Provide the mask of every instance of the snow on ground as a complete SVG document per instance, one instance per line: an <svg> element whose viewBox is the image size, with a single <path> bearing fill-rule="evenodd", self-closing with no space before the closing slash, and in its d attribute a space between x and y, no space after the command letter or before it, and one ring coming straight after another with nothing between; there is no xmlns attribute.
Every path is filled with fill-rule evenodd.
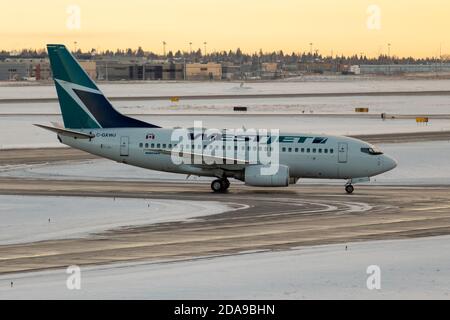
<svg viewBox="0 0 450 320"><path fill-rule="evenodd" d="M441 141L437 142L425 142L415 143L393 144L380 145L382 149L388 154L394 157L399 163L398 167L393 170L374 178L376 183L383 184L450 184L450 141Z"/></svg>
<svg viewBox="0 0 450 320"><path fill-rule="evenodd" d="M165 127L192 127L195 120L202 120L205 127L216 128L270 128L294 132L339 134L383 133L450 130L450 121L432 119L428 126L417 126L414 119L403 119L383 121L377 118L355 117L354 108L359 107L368 107L372 116L384 112L390 114L450 114L450 98L446 96L402 96L368 97L360 97L273 98L247 99L230 99L182 100L177 103L166 101L120 101L114 103L121 112L141 115L137 118ZM450 90L450 80L369 80L365 79L359 80L343 77L335 81L269 82L247 83L242 88L238 82L157 82L101 84L107 96L172 95L196 94L201 95L224 94L236 95L245 94L297 93L320 92L403 91L438 90ZM19 103L15 104L0 104L0 148L47 147L60 146L54 134L33 126L34 123L47 124L53 121L62 122L57 103L38 103L32 104ZM45 97L55 97L55 90L53 86L15 86L0 84L0 98ZM231 110L235 106L246 106L250 109L247 114L237 114ZM327 116L326 114L340 114L340 117ZM262 116L256 116L251 113L266 113ZM155 113L161 115L144 115L148 113ZM222 115L230 112L236 115Z"/></svg>
<svg viewBox="0 0 450 320"><path fill-rule="evenodd" d="M372 178L371 184L395 185L400 184L410 185L427 184L450 184L450 142L446 141L392 144L380 145L381 149L387 154L395 158L399 162L398 167L391 171ZM210 181L210 178L202 178L192 177L186 181L186 176L172 173L159 172L135 167L102 159L79 162L66 162L43 165L11 166L0 167L0 176L19 177L26 177L46 179L91 179L138 180L153 181L168 180L186 183L193 183L197 181ZM310 179L302 179L298 184L313 183L331 183L342 184L343 181Z"/></svg>
<svg viewBox="0 0 450 320"><path fill-rule="evenodd" d="M226 204L209 201L156 200L112 198L67 197L21 196L0 195L0 245L30 242L53 239L78 238L89 234L126 226L132 226L182 220L221 213L233 209Z"/></svg>
<svg viewBox="0 0 450 320"><path fill-rule="evenodd" d="M289 82L284 81L250 82L241 87L240 82L167 82L159 81L127 83L122 82L99 84L100 89L108 96L171 96L194 95L223 95L252 94L291 93L319 93L352 92L381 92L450 90L450 80L443 79L415 80L393 79L384 79L352 78L340 77L331 81L324 79ZM0 85L0 99L15 98L43 98L56 97L56 92L53 85L29 86L15 86L5 83Z"/></svg>
<svg viewBox="0 0 450 320"><path fill-rule="evenodd" d="M417 125L414 119L400 119L383 121L377 118L334 117L330 116L307 117L299 115L277 115L257 116L244 114L236 116L216 115L218 116L204 115L190 116L184 115L168 116L164 115L138 116L139 119L165 127L194 127L194 121L202 121L205 128L253 128L280 129L285 132L297 132L321 134L352 135L357 134L411 132L422 132L450 130L450 120L444 120L432 119L428 125ZM0 149L11 148L62 146L57 140L55 134L34 126L35 123L51 125L50 122L62 122L61 116L47 116L31 115L29 116L10 116L0 117Z"/></svg>
<svg viewBox="0 0 450 320"><path fill-rule="evenodd" d="M177 102L172 102L168 100L144 101L114 101L113 105L121 112L128 114L147 114L152 113L174 115L205 113L211 114L226 113L234 114L233 107L248 107L247 114L254 113L263 113L272 114L276 113L309 114L355 114L355 108L362 107L369 107L369 114L425 114L429 115L450 114L450 96L444 96L362 96L360 97L323 97L301 98L258 98L244 99L240 98L228 99L181 100ZM0 115L25 114L59 114L60 110L57 102L51 103L26 103L0 104Z"/></svg>
<svg viewBox="0 0 450 320"><path fill-rule="evenodd" d="M450 252L450 236L404 240L366 242L318 246L280 252L263 252L168 263L130 263L81 268L81 290L67 290L66 283L68 276L63 269L51 271L15 274L0 276L0 299L450 299L450 259L446 252ZM368 290L367 285L367 268L374 265L380 268L380 289ZM10 287L10 281L14 281L14 288ZM348 245L347 252L344 245Z"/></svg>
<svg viewBox="0 0 450 320"><path fill-rule="evenodd" d="M44 179L59 179L64 180L69 179L80 180L90 180L94 179L105 180L133 180L156 181L166 181L168 180L180 182L190 182L198 180L195 176L186 181L186 175L150 170L136 167L104 159L92 160L78 162L63 162L46 164L26 165L0 166L0 176Z"/></svg>

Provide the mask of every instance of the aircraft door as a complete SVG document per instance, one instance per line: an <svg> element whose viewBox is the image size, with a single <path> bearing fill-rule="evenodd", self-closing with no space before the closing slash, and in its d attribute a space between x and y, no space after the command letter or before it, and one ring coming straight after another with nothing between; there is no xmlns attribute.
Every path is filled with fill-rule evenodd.
<svg viewBox="0 0 450 320"><path fill-rule="evenodd" d="M341 163L347 163L348 159L348 144L346 143L339 143L338 146L338 162Z"/></svg>
<svg viewBox="0 0 450 320"><path fill-rule="evenodd" d="M129 156L129 137L126 136L122 136L120 140L120 156Z"/></svg>

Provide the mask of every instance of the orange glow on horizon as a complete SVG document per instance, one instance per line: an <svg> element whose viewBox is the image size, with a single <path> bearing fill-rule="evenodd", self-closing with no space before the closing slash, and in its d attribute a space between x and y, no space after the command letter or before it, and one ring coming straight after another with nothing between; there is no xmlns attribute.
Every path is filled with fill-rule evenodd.
<svg viewBox="0 0 450 320"><path fill-rule="evenodd" d="M435 57L450 53L450 41L447 34L450 29L450 2L446 0L340 0L311 0L307 1L297 0L186 0L156 1L132 0L125 1L87 0L60 1L52 0L39 0L25 5L19 2L11 2L2 8L0 15L0 49L11 50L26 48L44 48L46 43L64 43L73 50L75 46L84 50L96 49L109 50L143 47L144 50L163 53L163 40L167 42L166 51L189 51L189 42L193 43L192 50L203 49L206 40L208 52L241 48L243 52L251 53L260 51L309 52L311 41L314 49L325 55L341 55L364 54L371 57L389 53L387 43L391 43L391 56ZM79 22L71 4L80 9Z"/></svg>

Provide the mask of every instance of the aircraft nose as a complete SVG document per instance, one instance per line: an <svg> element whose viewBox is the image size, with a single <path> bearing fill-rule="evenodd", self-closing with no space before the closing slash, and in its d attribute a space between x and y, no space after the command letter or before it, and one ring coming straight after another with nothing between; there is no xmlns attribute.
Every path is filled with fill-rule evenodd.
<svg viewBox="0 0 450 320"><path fill-rule="evenodd" d="M384 166L384 169L387 171L389 171L397 167L398 163L396 160L388 156L385 156L385 158L383 162Z"/></svg>

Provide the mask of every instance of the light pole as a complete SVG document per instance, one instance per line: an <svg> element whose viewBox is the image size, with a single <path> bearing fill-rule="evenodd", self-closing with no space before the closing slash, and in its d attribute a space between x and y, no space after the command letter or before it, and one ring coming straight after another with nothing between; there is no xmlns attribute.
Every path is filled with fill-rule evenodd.
<svg viewBox="0 0 450 320"><path fill-rule="evenodd" d="M166 44L168 44L164 41L162 42L163 46L163 54L165 58L166 56Z"/></svg>
<svg viewBox="0 0 450 320"><path fill-rule="evenodd" d="M205 40L204 45L204 52L205 58L207 53L206 48L207 43Z"/></svg>
<svg viewBox="0 0 450 320"><path fill-rule="evenodd" d="M312 57L313 51L313 43L308 44L310 45L310 54Z"/></svg>
<svg viewBox="0 0 450 320"><path fill-rule="evenodd" d="M391 72L391 54L390 56L391 43L388 43L388 73L390 76Z"/></svg>
<svg viewBox="0 0 450 320"><path fill-rule="evenodd" d="M186 66L187 68L186 58L184 58L184 74L183 72L184 77L184 81L186 81L186 77L187 73Z"/></svg>
<svg viewBox="0 0 450 320"><path fill-rule="evenodd" d="M189 53L192 54L192 42L189 42L190 49Z"/></svg>

